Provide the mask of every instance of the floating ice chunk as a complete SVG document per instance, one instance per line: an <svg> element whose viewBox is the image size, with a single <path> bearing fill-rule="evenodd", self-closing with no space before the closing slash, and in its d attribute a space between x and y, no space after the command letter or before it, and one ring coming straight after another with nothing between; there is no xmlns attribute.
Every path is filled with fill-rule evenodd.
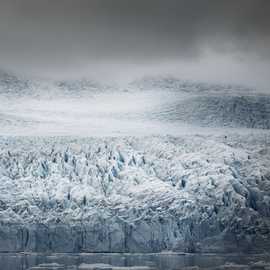
<svg viewBox="0 0 270 270"><path fill-rule="evenodd" d="M100 263L94 264L87 264L83 263L77 268L80 270L149 270L153 269L153 268L146 266L115 266L107 264Z"/></svg>
<svg viewBox="0 0 270 270"><path fill-rule="evenodd" d="M36 266L30 268L29 270L64 270L65 268L65 266L57 263L42 263L44 264L40 264Z"/></svg>

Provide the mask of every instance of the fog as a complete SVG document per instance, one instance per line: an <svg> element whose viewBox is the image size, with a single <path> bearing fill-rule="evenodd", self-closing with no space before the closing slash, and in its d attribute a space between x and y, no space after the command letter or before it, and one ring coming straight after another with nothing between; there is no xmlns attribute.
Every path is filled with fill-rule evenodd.
<svg viewBox="0 0 270 270"><path fill-rule="evenodd" d="M62 78L97 77L103 79L127 80L149 74L173 74L179 77L211 81L222 81L248 84L260 88L268 89L269 81L268 71L270 67L270 2L266 0L204 0L200 1L190 0L150 0L146 1L140 0L135 1L127 0L80 0L76 1L66 0L55 1L51 0L0 0L0 68L29 76L49 78Z"/></svg>

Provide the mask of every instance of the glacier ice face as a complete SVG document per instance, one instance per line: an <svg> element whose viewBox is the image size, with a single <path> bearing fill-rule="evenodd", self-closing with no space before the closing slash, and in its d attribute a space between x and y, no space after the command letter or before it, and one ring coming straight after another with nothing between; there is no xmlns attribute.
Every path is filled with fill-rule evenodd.
<svg viewBox="0 0 270 270"><path fill-rule="evenodd" d="M88 138L48 137L41 138L31 137L0 137L0 251L49 251L66 252L81 251L104 252L149 252L166 250L189 251L213 251L217 252L267 250L270 246L270 138L268 133L250 133L246 135L195 135L174 137L170 136Z"/></svg>

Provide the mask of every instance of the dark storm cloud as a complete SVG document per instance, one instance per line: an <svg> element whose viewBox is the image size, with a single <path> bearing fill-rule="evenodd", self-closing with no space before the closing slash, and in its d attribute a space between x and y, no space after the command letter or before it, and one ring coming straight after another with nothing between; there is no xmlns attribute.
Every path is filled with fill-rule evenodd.
<svg viewBox="0 0 270 270"><path fill-rule="evenodd" d="M75 73L89 66L117 63L119 67L126 64L143 65L184 61L196 61L202 58L206 50L216 54L234 56L240 59L248 59L270 63L270 0L264 0L101 0L0 0L0 67L5 68L16 69L40 73Z"/></svg>

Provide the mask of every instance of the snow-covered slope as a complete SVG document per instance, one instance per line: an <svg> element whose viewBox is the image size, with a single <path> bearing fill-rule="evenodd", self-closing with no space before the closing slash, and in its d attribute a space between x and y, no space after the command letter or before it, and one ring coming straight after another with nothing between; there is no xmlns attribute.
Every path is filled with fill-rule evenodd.
<svg viewBox="0 0 270 270"><path fill-rule="evenodd" d="M109 85L91 80L57 81L47 81L19 79L13 75L3 73L0 77L0 126L2 135L31 135L36 136L43 135L105 136L132 135L158 135L163 134L180 135L187 124L190 130L197 128L237 128L270 129L270 95L257 93L253 90L238 86L209 84L197 82L190 82L172 78L147 78L135 81L125 85Z"/></svg>
<svg viewBox="0 0 270 270"><path fill-rule="evenodd" d="M0 95L9 99L18 98L46 99L65 98L80 98L86 96L91 96L92 94L115 90L114 85L110 85L103 83L98 82L92 79L66 80L57 80L35 79L37 78L32 79L7 72L0 70Z"/></svg>
<svg viewBox="0 0 270 270"><path fill-rule="evenodd" d="M270 96L256 96L216 95L210 95L206 96L201 96L189 97L183 100L180 100L164 105L150 116L154 119L159 119L163 121L178 122L184 122L186 123L204 127L214 127L249 128L270 129Z"/></svg>
<svg viewBox="0 0 270 270"><path fill-rule="evenodd" d="M156 90L171 91L182 92L192 94L200 94L204 95L225 93L226 94L236 94L236 93L244 95L258 93L258 90L250 88L245 86L232 84L219 84L203 82L199 82L180 79L169 75L167 76L146 76L133 81L128 84L132 88L140 89L141 91L150 90Z"/></svg>
<svg viewBox="0 0 270 270"><path fill-rule="evenodd" d="M78 139L72 138L18 138L2 137L0 141L0 233L0 250L5 251L19 251L24 250L43 251L47 250L60 251L101 251L105 252L178 250L185 251L262 251L270 248L270 134L259 135L250 135L213 136L166 137L122 138Z"/></svg>
<svg viewBox="0 0 270 270"><path fill-rule="evenodd" d="M132 82L130 86L141 91L159 91L166 92L168 96L171 96L170 100L164 100L163 104L153 110L151 115L151 119L160 120L164 122L189 123L188 124L204 127L256 128L263 129L270 129L270 95L259 93L254 89L249 88L237 85L222 85L197 82L185 81L170 77L146 77L146 78Z"/></svg>

